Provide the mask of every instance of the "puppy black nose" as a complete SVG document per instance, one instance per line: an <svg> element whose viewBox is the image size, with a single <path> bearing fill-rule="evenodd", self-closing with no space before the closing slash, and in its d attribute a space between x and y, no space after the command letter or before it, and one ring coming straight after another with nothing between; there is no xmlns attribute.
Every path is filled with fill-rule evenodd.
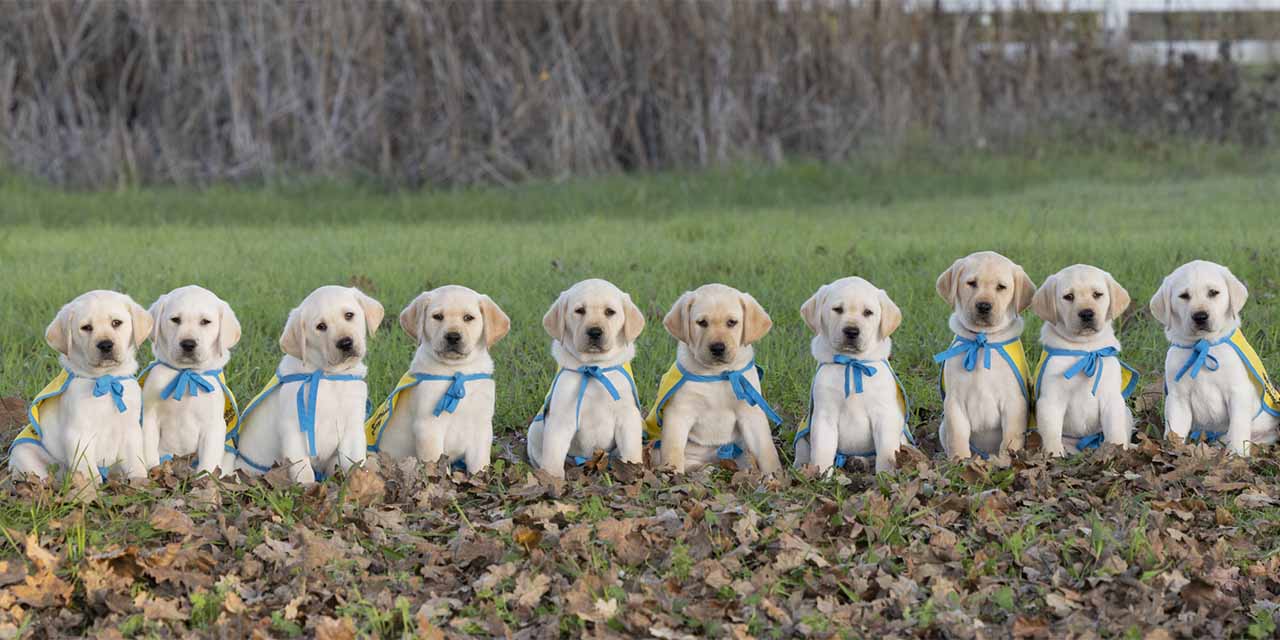
<svg viewBox="0 0 1280 640"><path fill-rule="evenodd" d="M196 341L192 339L184 339L179 342L179 346L181 347L183 351L189 353L194 351L197 345Z"/></svg>
<svg viewBox="0 0 1280 640"><path fill-rule="evenodd" d="M113 350L114 346L114 342L110 340L102 340L97 343L96 346L99 351L105 353L109 353Z"/></svg>
<svg viewBox="0 0 1280 640"><path fill-rule="evenodd" d="M709 350L713 355L717 356L721 356L725 353L726 349L726 345L722 342L716 342L709 345Z"/></svg>
<svg viewBox="0 0 1280 640"><path fill-rule="evenodd" d="M343 351L351 351L354 345L353 339L349 337L343 337L336 342L336 346Z"/></svg>
<svg viewBox="0 0 1280 640"><path fill-rule="evenodd" d="M1092 321L1095 317L1095 311L1091 309L1084 309L1078 312L1079 318L1086 321Z"/></svg>
<svg viewBox="0 0 1280 640"><path fill-rule="evenodd" d="M849 339L855 339L859 337L860 333L860 328L853 326L845 326L842 331L844 336Z"/></svg>
<svg viewBox="0 0 1280 640"><path fill-rule="evenodd" d="M1198 324L1204 324L1208 321L1209 317L1208 312L1204 311L1198 311L1192 314L1192 319Z"/></svg>
<svg viewBox="0 0 1280 640"><path fill-rule="evenodd" d="M984 315L990 313L992 309L992 304L989 302L979 302L974 306L979 313Z"/></svg>
<svg viewBox="0 0 1280 640"><path fill-rule="evenodd" d="M603 336L604 332L601 327L594 326L586 329L586 335L590 338L594 340L598 340Z"/></svg>
<svg viewBox="0 0 1280 640"><path fill-rule="evenodd" d="M458 344L461 340L461 333L452 331L445 334L445 339L448 344L453 345Z"/></svg>

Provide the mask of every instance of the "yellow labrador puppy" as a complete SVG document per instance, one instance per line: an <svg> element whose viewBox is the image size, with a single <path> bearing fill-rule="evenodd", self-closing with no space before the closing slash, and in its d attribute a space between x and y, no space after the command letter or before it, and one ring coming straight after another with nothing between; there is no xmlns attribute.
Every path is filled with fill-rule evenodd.
<svg viewBox="0 0 1280 640"><path fill-rule="evenodd" d="M660 382L658 400L646 421L650 436L662 439L654 444L652 461L655 466L666 466L678 472L691 471L720 460L733 460L741 467L750 466L752 457L762 472L771 473L782 468L769 425L782 422L760 393L761 374L755 362L753 344L765 336L772 326L771 318L752 296L721 284L709 284L681 295L663 321L667 331L678 340L676 362Z"/></svg>
<svg viewBox="0 0 1280 640"><path fill-rule="evenodd" d="M396 459L413 457L433 463L443 455L456 467L472 473L483 471L490 463L495 398L494 363L488 350L506 335L511 327L509 318L490 297L462 286L450 285L422 293L401 312L399 321L402 328L418 345L408 371L366 425L369 451L384 452Z"/></svg>
<svg viewBox="0 0 1280 640"><path fill-rule="evenodd" d="M935 361L943 365L942 382L944 400L940 439L947 454L954 458L968 458L972 453L984 458L1020 449L1024 443L1029 414L1028 367L1021 339L1024 322L1020 315L1031 303L1036 287L1021 267L998 253L983 251L961 258L939 276L936 283L937 293L954 309L948 324L955 337L947 350L935 356Z"/></svg>
<svg viewBox="0 0 1280 640"><path fill-rule="evenodd" d="M149 313L153 321L152 346L155 359L139 376L143 393L143 430L147 464L152 467L172 457L197 454L197 471L212 472L222 463L229 422L233 425L238 412L234 398L226 384L223 370L230 358L230 350L241 338L241 326L230 306L211 292L198 286L184 286L163 295L152 304Z"/></svg>
<svg viewBox="0 0 1280 640"><path fill-rule="evenodd" d="M1165 362L1165 436L1181 439L1224 441L1237 455L1248 455L1251 444L1271 444L1277 441L1277 426L1280 421L1280 400L1260 359L1241 331L1241 311L1248 297L1247 288L1227 267L1210 262L1197 260L1183 265L1167 276L1151 300L1150 311L1163 326L1170 345Z"/></svg>
<svg viewBox="0 0 1280 640"><path fill-rule="evenodd" d="M605 280L589 279L578 283L562 293L543 318L544 328L552 338L551 352L560 368L545 399L543 407L528 429L528 454L531 464L556 477L563 477L566 463L582 465L597 451L605 451L626 462L642 464L644 424L630 362L635 354L634 342L643 330L646 320L629 295Z"/></svg>
<svg viewBox="0 0 1280 640"><path fill-rule="evenodd" d="M1045 321L1041 331L1042 354L1034 380L1036 423L1046 452L1056 456L1096 448L1103 442L1128 447L1133 429L1133 416L1126 402L1138 385L1137 371L1119 359L1121 348L1111 323L1130 305L1130 296L1109 273L1089 265L1073 265L1047 278L1034 296L1032 305L1036 314Z"/></svg>
<svg viewBox="0 0 1280 640"><path fill-rule="evenodd" d="M375 332L385 314L382 305L356 288L325 286L312 291L290 314L279 343L285 354L272 379L242 413L234 438L238 468L254 473L265 473L275 464L285 465L296 483L313 483L340 468L345 472L366 459L365 424L368 398L365 374L366 335ZM224 470L231 467L224 461Z"/></svg>
<svg viewBox="0 0 1280 640"><path fill-rule="evenodd" d="M843 467L850 458L874 459L877 472L896 469L896 453L904 439L911 440L906 425L906 395L889 363L892 345L891 335L901 323L902 313L886 292L861 278L848 277L823 286L801 306L801 315L815 335L811 342L811 353L819 365L811 386L811 399L808 420L795 437L795 466L813 464L824 472L833 466Z"/></svg>
<svg viewBox="0 0 1280 640"><path fill-rule="evenodd" d="M94 291L81 295L63 307L46 330L46 342L60 354L61 372L33 400L29 413L31 420L8 451L11 472L48 478L52 464L92 480L94 485L105 478L109 469L118 464L129 478L145 478L147 468L144 457L141 390L134 377L138 370L135 351L149 336L152 326L150 315L127 295L110 291Z"/></svg>

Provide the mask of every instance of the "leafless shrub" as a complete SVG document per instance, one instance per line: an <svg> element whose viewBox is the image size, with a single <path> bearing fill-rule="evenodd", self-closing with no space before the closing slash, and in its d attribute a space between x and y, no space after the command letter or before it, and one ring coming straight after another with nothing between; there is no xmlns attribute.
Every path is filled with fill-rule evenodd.
<svg viewBox="0 0 1280 640"><path fill-rule="evenodd" d="M1231 61L1184 60L1160 66L1134 64L1101 44L1097 29L1032 11L992 28L968 16L904 10L899 2L871 0L862 3L673 0L449 1L220 2L15 0L0 13L0 135L10 165L64 185L94 185L260 180L295 174L366 176L403 185L498 183L635 169L709 166L751 157L775 161L798 155L834 160L920 134L948 143L1000 142L1054 130L1095 131L1115 126L1250 142L1274 138L1277 84L1274 74L1248 84ZM1014 56L1004 49L1009 42L1022 43Z"/></svg>

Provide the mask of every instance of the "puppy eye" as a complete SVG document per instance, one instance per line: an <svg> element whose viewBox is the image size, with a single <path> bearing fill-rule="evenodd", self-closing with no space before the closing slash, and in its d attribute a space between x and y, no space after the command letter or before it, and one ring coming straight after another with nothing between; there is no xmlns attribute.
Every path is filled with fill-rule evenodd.
<svg viewBox="0 0 1280 640"><path fill-rule="evenodd" d="M604 314L606 317L610 317L616 314L615 310L611 308L607 308L604 310Z"/></svg>
<svg viewBox="0 0 1280 640"><path fill-rule="evenodd" d="M327 324L325 323L320 323L316 326L317 330L323 332L327 330Z"/></svg>
<svg viewBox="0 0 1280 640"><path fill-rule="evenodd" d="M1073 293L1068 293L1063 296L1064 300L1069 302L1074 301L1075 297Z"/></svg>
<svg viewBox="0 0 1280 640"><path fill-rule="evenodd" d="M82 331L89 332L93 331L92 330L92 326L91 324L87 324L80 327Z"/></svg>
<svg viewBox="0 0 1280 640"><path fill-rule="evenodd" d="M1185 300L1190 300L1191 296L1188 292L1184 292L1178 295L1179 298Z"/></svg>
<svg viewBox="0 0 1280 640"><path fill-rule="evenodd" d="M435 313L437 314L433 314L432 318L437 321L443 321L444 319L444 314L442 313Z"/></svg>
<svg viewBox="0 0 1280 640"><path fill-rule="evenodd" d="M730 319L726 321L726 326L731 328L737 326L738 322L738 321L734 319Z"/></svg>
<svg viewBox="0 0 1280 640"><path fill-rule="evenodd" d="M1101 292L1094 292L1093 294L1093 298L1096 299L1100 299L1105 295Z"/></svg>
<svg viewBox="0 0 1280 640"><path fill-rule="evenodd" d="M586 311L585 307L580 307L575 309L575 313L581 315L585 315Z"/></svg>
<svg viewBox="0 0 1280 640"><path fill-rule="evenodd" d="M349 321L354 319L355 315L354 312L347 312L344 314L344 318Z"/></svg>
<svg viewBox="0 0 1280 640"><path fill-rule="evenodd" d="M471 315L471 314L467 314L463 316L464 323L465 322L470 322L474 320L474 316Z"/></svg>
<svg viewBox="0 0 1280 640"><path fill-rule="evenodd" d="M111 321L111 326L114 328L119 328L123 323L120 319L115 319Z"/></svg>
<svg viewBox="0 0 1280 640"><path fill-rule="evenodd" d="M1208 293L1208 297L1212 298L1217 296L1219 295L1219 291L1215 289L1210 289Z"/></svg>
<svg viewBox="0 0 1280 640"><path fill-rule="evenodd" d="M837 306L832 309L833 312L838 315L842 315L844 312L844 308L841 306Z"/></svg>
<svg viewBox="0 0 1280 640"><path fill-rule="evenodd" d="M709 326L709 322L705 319L701 319L696 322L697 325L701 327L705 328Z"/></svg>
<svg viewBox="0 0 1280 640"><path fill-rule="evenodd" d="M1004 284L997 284L996 289L998 291L1002 291L1007 289L1007 286Z"/></svg>
<svg viewBox="0 0 1280 640"><path fill-rule="evenodd" d="M170 319L173 324L180 325L181 323L181 318L177 316L175 316Z"/></svg>
<svg viewBox="0 0 1280 640"><path fill-rule="evenodd" d="M200 324L202 326L207 326L211 324L211 320L207 319L201 319Z"/></svg>
<svg viewBox="0 0 1280 640"><path fill-rule="evenodd" d="M869 317L873 316L875 312L873 310L869 309L865 309L862 315L865 317Z"/></svg>
<svg viewBox="0 0 1280 640"><path fill-rule="evenodd" d="M975 279L974 279L967 282L967 285L972 288L977 288L978 284L977 280Z"/></svg>

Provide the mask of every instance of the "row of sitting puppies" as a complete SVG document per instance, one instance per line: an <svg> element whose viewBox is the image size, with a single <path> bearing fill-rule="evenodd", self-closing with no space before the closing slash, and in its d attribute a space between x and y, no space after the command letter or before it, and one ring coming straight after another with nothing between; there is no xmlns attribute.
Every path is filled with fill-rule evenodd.
<svg viewBox="0 0 1280 640"><path fill-rule="evenodd" d="M116 464L132 478L170 457L195 454L198 470L261 473L283 464L295 481L308 483L363 462L368 450L432 461L442 456L472 473L489 465L495 393L490 348L508 332L511 321L489 297L455 285L420 294L400 315L400 325L418 344L408 372L375 412L369 407L364 362L366 338L382 323L383 307L356 288L318 288L291 312L279 342L285 354L269 384L241 411L222 373L241 331L231 307L208 291L191 285L160 297L147 312L122 293L99 291L84 294L64 307L47 329L46 339L61 355L62 371L31 404L30 423L10 448L11 470L46 477L54 464L97 480ZM663 320L678 344L676 361L661 380L655 405L644 418L630 364L645 318L628 295L604 280L586 280L563 292L542 319L560 369L527 433L530 463L557 477L601 451L626 462L642 463L647 434L653 464L686 471L727 459L771 473L781 467L769 424L782 422L764 399L752 345L770 332L771 318L751 295L715 283L681 295ZM944 402L940 439L951 457L1002 455L1021 447L1033 412L1047 451L1059 455L1109 443L1128 446L1134 423L1126 401L1137 385L1137 372L1123 363L1111 322L1129 306L1129 295L1107 272L1077 264L1050 277L1038 290L1022 268L1001 255L984 251L956 261L937 281L937 291L951 306L952 347L939 354ZM874 459L876 470L892 469L897 450L911 439L906 395L890 364L892 336L903 315L885 292L861 278L845 278L821 287L801 308L818 368L812 382L810 409L795 439L795 463L825 470L854 458ZM1225 267L1197 260L1167 276L1149 305L1172 343L1166 360L1166 435L1223 441L1244 456L1250 443L1275 443L1280 406L1261 362L1238 328L1247 290ZM1042 357L1033 373L1021 344L1022 312L1030 306L1044 320ZM139 372L134 352L151 336L155 361Z"/></svg>

